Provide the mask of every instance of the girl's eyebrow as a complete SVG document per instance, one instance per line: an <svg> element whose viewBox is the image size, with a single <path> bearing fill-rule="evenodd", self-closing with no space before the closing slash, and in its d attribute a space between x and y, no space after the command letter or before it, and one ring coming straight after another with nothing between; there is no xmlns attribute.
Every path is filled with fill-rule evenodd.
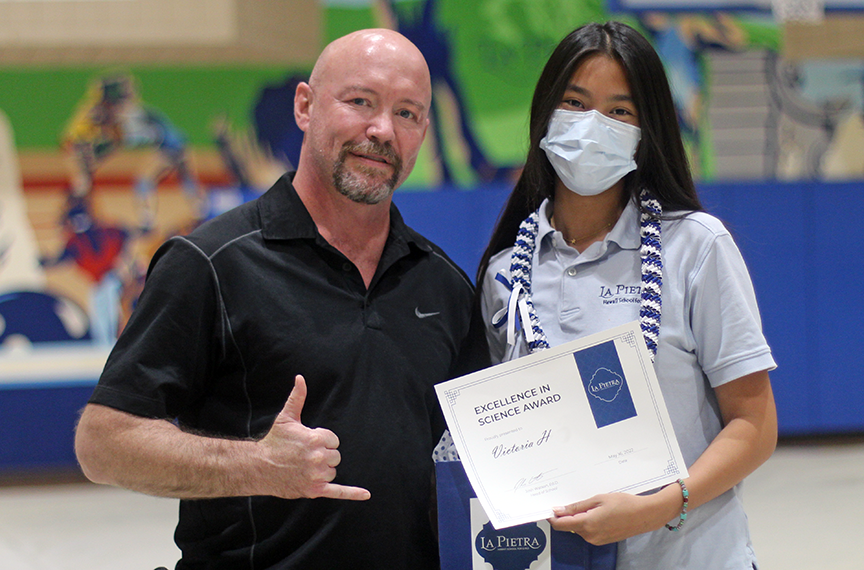
<svg viewBox="0 0 864 570"><path fill-rule="evenodd" d="M586 90L586 89L575 84L569 84L565 92L572 91L578 94L590 97L592 95L590 91ZM633 103L633 100L631 96L626 94L619 94L611 97L611 101L622 102L628 102Z"/></svg>

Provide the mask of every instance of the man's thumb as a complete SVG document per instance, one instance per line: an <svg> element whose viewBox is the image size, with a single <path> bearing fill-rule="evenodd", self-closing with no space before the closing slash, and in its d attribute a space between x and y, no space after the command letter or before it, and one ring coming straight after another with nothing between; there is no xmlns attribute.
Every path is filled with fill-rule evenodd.
<svg viewBox="0 0 864 570"><path fill-rule="evenodd" d="M305 403L307 392L307 388L304 377L298 374L295 378L294 386L287 400L283 409L283 414L289 416L287 417L300 423L302 410Z"/></svg>

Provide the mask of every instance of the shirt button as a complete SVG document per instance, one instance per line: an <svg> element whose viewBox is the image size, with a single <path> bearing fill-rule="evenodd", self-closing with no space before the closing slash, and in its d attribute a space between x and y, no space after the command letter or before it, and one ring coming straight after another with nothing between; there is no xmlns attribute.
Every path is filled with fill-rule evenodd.
<svg viewBox="0 0 864 570"><path fill-rule="evenodd" d="M573 267L571 267L567 270L567 274L570 276L575 276L577 273L577 269L574 265Z"/></svg>
<svg viewBox="0 0 864 570"><path fill-rule="evenodd" d="M344 262L342 267L343 271L348 272L352 271L353 266L352 265L350 262Z"/></svg>

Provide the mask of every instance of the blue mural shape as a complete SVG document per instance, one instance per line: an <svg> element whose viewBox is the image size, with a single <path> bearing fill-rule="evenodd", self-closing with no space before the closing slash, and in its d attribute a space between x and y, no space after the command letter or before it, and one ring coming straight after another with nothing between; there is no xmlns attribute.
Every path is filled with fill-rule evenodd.
<svg viewBox="0 0 864 570"><path fill-rule="evenodd" d="M308 75L290 75L281 84L269 85L262 90L254 106L253 112L255 129L259 142L273 154L275 158L284 162L293 170L298 162L304 134L296 124L293 113L294 97L296 89L299 83L308 81Z"/></svg>
<svg viewBox="0 0 864 570"><path fill-rule="evenodd" d="M79 330L74 326L70 326L68 315L70 308L79 313L79 321L83 316L83 311L67 299L61 299L47 293L31 291L13 292L0 295L0 346L10 337L18 335L26 339L31 343L47 343L71 341L91 341L89 327Z"/></svg>

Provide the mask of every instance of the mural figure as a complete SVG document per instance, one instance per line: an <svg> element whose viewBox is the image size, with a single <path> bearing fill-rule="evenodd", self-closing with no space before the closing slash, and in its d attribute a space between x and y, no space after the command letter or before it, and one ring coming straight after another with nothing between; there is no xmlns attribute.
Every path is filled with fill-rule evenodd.
<svg viewBox="0 0 864 570"><path fill-rule="evenodd" d="M90 340L88 319L82 308L70 299L45 291L45 276L39 261L38 248L32 226L27 218L18 159L12 128L4 113L0 110L0 349L5 350L9 343L18 346L37 343Z"/></svg>
<svg viewBox="0 0 864 570"><path fill-rule="evenodd" d="M155 187L172 173L177 175L188 198L193 201L194 210L200 214L203 207L204 195L188 165L185 137L160 111L141 103L133 78L125 74L104 76L93 83L64 134L62 145L69 157L73 172L72 192L77 196L85 196L92 191L94 174L101 164L116 151L125 148L152 148L158 151L158 158L155 164L143 169L135 181L136 194L151 225L155 214Z"/></svg>
<svg viewBox="0 0 864 570"><path fill-rule="evenodd" d="M421 51L426 59L430 72L434 94L430 118L431 136L426 140L434 146L432 153L437 160L440 175L437 184L450 185L458 183L453 168L449 162L446 146L464 148L470 166L480 182L508 180L514 177L518 167L494 165L476 137L458 79L452 70L452 50L446 32L439 26L437 16L438 0L424 0L417 16L405 17L397 7L398 1L381 0L377 5L381 10L384 21L381 26L396 30L413 42ZM308 81L308 76L291 74L282 84L268 86L263 89L254 109L255 126L260 142L290 168L297 161L303 133L296 126L292 114L294 94L298 83ZM458 141L447 140L444 124L453 120Z"/></svg>
<svg viewBox="0 0 864 570"><path fill-rule="evenodd" d="M219 151L222 162L234 185L240 190L249 191L255 195L261 194L289 169L293 169L291 161L285 155L278 159L271 150L271 145L267 143L262 144L261 137L254 128L239 130L233 129L228 118L222 114L211 122L214 143Z"/></svg>
<svg viewBox="0 0 864 570"><path fill-rule="evenodd" d="M864 141L864 88L864 64L856 60L817 60L802 62L785 61L776 56L768 59L767 75L773 104L779 113L777 152L777 178L786 180L809 179L848 179L864 177L864 158L860 152Z"/></svg>
<svg viewBox="0 0 864 570"><path fill-rule="evenodd" d="M452 108L458 116L458 135L464 145L471 167L481 181L486 182L511 179L514 175L514 168L496 166L489 160L474 134L467 105L461 91L458 79L453 72L451 44L446 32L439 26L436 14L439 0L423 0L421 13L414 18L401 17L396 7L397 0L381 0L383 11L390 18L389 27L398 31L418 47L426 59L431 75L434 96L432 103L433 111L430 116L431 127L434 135L431 139L435 154L439 158L442 184L453 184L455 180L445 152L446 137L443 128L443 122L448 117L441 100L449 100L453 102Z"/></svg>
<svg viewBox="0 0 864 570"><path fill-rule="evenodd" d="M93 216L88 197L79 197L70 192L64 214L63 227L67 237L64 248L56 257L42 258L42 266L50 267L69 262L75 264L89 279L92 285L89 296L89 311L91 335L95 344L112 345L118 336L121 320L121 301L124 291L124 276L134 276L139 273L132 270L132 261L127 254L130 239L150 230L146 229L136 232L119 227L102 224Z"/></svg>
<svg viewBox="0 0 864 570"><path fill-rule="evenodd" d="M231 182L228 186L207 187L207 219L217 216L232 208L259 196L286 172L291 164L287 158L277 159L270 150L271 146L268 142L263 144L252 129L237 131L232 128L228 119L223 115L213 120L211 124L213 139ZM299 154L299 145L296 150Z"/></svg>
<svg viewBox="0 0 864 570"><path fill-rule="evenodd" d="M703 174L699 158L701 149L705 93L707 86L702 58L706 50L713 49L732 51L739 51L746 48L747 35L732 15L719 12L711 15L687 14L677 16L651 11L642 16L641 23L650 35L653 45L663 61L669 80L681 130L695 174Z"/></svg>

